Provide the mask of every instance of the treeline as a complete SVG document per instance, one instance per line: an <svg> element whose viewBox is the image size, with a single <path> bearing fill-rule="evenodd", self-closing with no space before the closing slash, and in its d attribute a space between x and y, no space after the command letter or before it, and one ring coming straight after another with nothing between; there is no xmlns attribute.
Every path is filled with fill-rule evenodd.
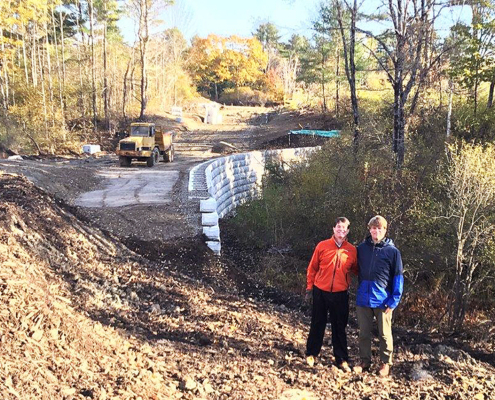
<svg viewBox="0 0 495 400"><path fill-rule="evenodd" d="M151 35L150 30L167 1L148 1L130 0L123 5L114 0L23 0L2 2L0 6L0 108L1 116L0 141L4 147L50 153L66 150L75 150L81 140L101 141L102 132L111 133L119 128L119 123L131 117L144 116L147 109L159 109L191 96L194 91L189 76L183 69L183 55L187 48L187 41L177 29L170 29ZM137 32L136 42L132 45L125 43L117 23L124 15L134 20Z"/></svg>
<svg viewBox="0 0 495 400"><path fill-rule="evenodd" d="M189 44L178 28L155 31L162 15L168 13L173 2L169 0L18 0L7 0L0 5L0 108L2 121L0 139L6 147L25 147L50 152L75 145L79 139L99 138L98 132L111 132L129 117L144 117L147 112L162 111L172 105L181 105L199 94L216 101L237 104L284 104L290 107L314 106L341 119L351 117L356 146L362 130L360 125L368 110L388 108L393 118L393 149L398 165L403 164L406 150L405 138L411 122L420 116L425 105L449 111L445 119L446 135L460 135L466 138L489 140L492 136L492 108L495 83L493 2L488 0L465 2L404 1L396 0L367 12L358 1L322 0L311 38L295 34L284 42L275 24L261 23L250 38L208 36L204 38L194 37ZM127 45L117 25L124 17L134 22L128 29L135 29L135 42ZM446 17L460 6L469 17L446 24Z"/></svg>
<svg viewBox="0 0 495 400"><path fill-rule="evenodd" d="M385 3L372 13L366 14L357 1L328 0L323 2L310 46L314 82L320 89L321 106L338 115L344 126L341 139L333 139L307 163L288 171L280 166L272 166L264 184L261 198L237 209L236 216L228 224L245 248L261 250L252 271L267 283L297 291L302 288L306 266L315 244L331 235L331 223L342 214L351 220L351 240L357 244L367 235L366 224L373 215L382 214L389 222L389 234L401 249L405 266L406 294L396 318L412 325L432 329L462 330L476 333L473 339L493 341L493 301L495 290L495 114L493 110L493 94L495 83L495 6L492 1L448 2L394 0ZM445 30L445 21L439 25L440 18L462 4L462 19ZM301 56L300 80L308 71L303 66L305 58ZM380 32L367 28L378 21L383 28Z"/></svg>

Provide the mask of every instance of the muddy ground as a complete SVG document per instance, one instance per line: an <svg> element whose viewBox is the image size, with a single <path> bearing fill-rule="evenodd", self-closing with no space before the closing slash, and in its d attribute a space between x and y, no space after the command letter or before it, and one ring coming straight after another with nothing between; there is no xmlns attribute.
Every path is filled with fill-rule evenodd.
<svg viewBox="0 0 495 400"><path fill-rule="evenodd" d="M363 375L342 372L333 366L328 334L321 357L312 369L305 364L304 348L309 320L307 308L298 296L291 296L266 287L241 265L246 253L231 251L232 257L216 258L207 251L193 221L187 214L194 206L187 197L187 171L193 164L213 156L211 149L222 139L245 151L278 138L280 129L297 129L297 116L272 114L268 119L277 123L271 131L266 125L266 110L233 109L230 122L222 130L213 131L193 120L180 134L177 164L160 164L157 168L176 168L181 176L172 192L173 202L164 205L125 207L121 210L76 208L75 200L81 193L101 187L102 180L97 171L115 167L116 157L110 154L85 158L0 162L0 228L0 289L2 306L0 313L0 393L4 399L282 399L492 399L495 382L494 358L480 346L476 350L464 344L412 330L396 329L396 361L391 378L379 379L374 370ZM352 311L349 335L350 354L355 361L357 355L357 334ZM304 114L298 122L305 126L313 120ZM35 184L22 177L14 174L26 174ZM164 214L163 221L155 217Z"/></svg>
<svg viewBox="0 0 495 400"><path fill-rule="evenodd" d="M147 118L165 128L173 128L176 132L175 144L176 148L174 163L161 162L152 169L159 172L176 171L180 175L171 192L166 194L168 204L140 204L124 207L77 207L74 211L80 217L94 224L99 228L126 240L132 236L144 240L159 240L182 239L197 236L200 232L200 222L197 212L198 200L190 200L188 196L188 172L194 165L212 158L234 152L241 152L262 148L280 148L287 147L284 139L291 129L300 129L301 126L322 129L332 122L308 112L279 112L271 108L253 107L226 107L222 109L223 123L218 125L207 125L202 123L198 114L186 114L181 125L166 116L152 116ZM112 150L119 140L116 136L111 144L104 145L103 152L93 156L44 158L29 156L22 160L9 161L0 159L0 170L24 175L39 187L43 188L71 206L75 206L78 197L87 192L104 189L108 183L104 176L108 171L118 174L136 170L146 172L147 168L144 163L133 163L130 169L118 167L116 156ZM303 139L293 139L293 146L314 144Z"/></svg>

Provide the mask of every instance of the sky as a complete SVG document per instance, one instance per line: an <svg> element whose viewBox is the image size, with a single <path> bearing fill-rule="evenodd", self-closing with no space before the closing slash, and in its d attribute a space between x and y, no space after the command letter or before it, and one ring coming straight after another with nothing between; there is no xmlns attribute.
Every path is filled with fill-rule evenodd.
<svg viewBox="0 0 495 400"><path fill-rule="evenodd" d="M163 23L154 30L162 30L169 27L177 27L189 41L194 35L205 37L211 33L223 36L237 35L243 37L251 37L261 23L270 22L277 27L282 41L287 42L294 33L312 37L312 22L317 18L318 6L322 0L175 0L175 4L166 8L160 16ZM447 12L443 13L443 18L439 20L440 34L446 35L452 23L462 17L470 8L455 7ZM131 45L134 41L135 35L132 22L125 18L120 24L124 39ZM362 4L363 12L375 12L381 0L364 0ZM367 29L382 30L384 26L376 25L374 29L373 24L368 23Z"/></svg>
<svg viewBox="0 0 495 400"><path fill-rule="evenodd" d="M189 0L181 0L193 10L193 18L195 22L192 28L193 34L197 34L203 38L210 33L226 36L233 34L249 38L261 23L271 22L277 27L284 41L288 39L295 33L308 34L311 28L311 22L317 10L318 0Z"/></svg>
<svg viewBox="0 0 495 400"><path fill-rule="evenodd" d="M188 40L195 36L205 37L211 33L223 36L237 35L243 37L251 37L253 33L260 24L268 22L273 23L278 29L282 41L286 41L295 33L311 36L311 24L317 13L318 5L320 0L175 0L175 5L167 7L162 13L161 17L165 27L177 26ZM126 41L132 44L135 36L131 21L124 19L119 25Z"/></svg>

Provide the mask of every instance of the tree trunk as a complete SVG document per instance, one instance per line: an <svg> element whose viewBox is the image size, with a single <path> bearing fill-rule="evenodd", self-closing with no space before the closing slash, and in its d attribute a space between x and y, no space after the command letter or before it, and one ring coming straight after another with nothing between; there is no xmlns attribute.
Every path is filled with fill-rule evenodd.
<svg viewBox="0 0 495 400"><path fill-rule="evenodd" d="M341 0L335 0L334 6L336 6L337 14L337 20L342 41L344 54L345 68L346 74L350 89L351 103L353 112L354 134L353 142L356 150L358 146L360 137L359 123L360 125L360 118L356 86L355 46L356 30L356 23L358 7L357 0L354 0L352 9L348 7L351 17L350 33L349 42L348 42L345 34Z"/></svg>
<svg viewBox="0 0 495 400"><path fill-rule="evenodd" d="M495 87L495 76L494 74L490 83L488 99L487 103L487 107L488 109L492 108L493 104L494 91Z"/></svg>
<svg viewBox="0 0 495 400"><path fill-rule="evenodd" d="M451 121L452 115L453 95L454 85L452 79L449 79L449 90L448 107L447 122L446 137L450 137L451 131Z"/></svg>
<svg viewBox="0 0 495 400"><path fill-rule="evenodd" d="M83 64L81 54L81 46L78 42L76 52L77 56L79 76L79 96L80 116L83 122L83 131L86 127L85 119L86 115L85 100L85 93L83 80L83 76L86 76L86 69L85 67L86 63ZM80 23L82 16L82 9L81 4L78 0L77 4L79 12L76 15L76 23L78 31L81 35L81 42L85 53L84 42L84 33Z"/></svg>
<svg viewBox="0 0 495 400"><path fill-rule="evenodd" d="M38 47L37 50L40 78L42 91L43 107L43 111L45 130L45 136L48 137L48 127L47 106L46 101L45 84L44 73L43 64L41 58L41 51Z"/></svg>
<svg viewBox="0 0 495 400"><path fill-rule="evenodd" d="M2 58L2 62L0 68L0 90L2 94L2 105L5 110L9 109L8 108L8 85L6 69L7 69L7 63L5 57L5 45L3 39L1 42ZM0 28L0 37L3 37L3 30L4 29Z"/></svg>
<svg viewBox="0 0 495 400"><path fill-rule="evenodd" d="M140 95L141 100L140 119L143 121L147 104L147 88L148 82L146 74L147 68L146 61L147 45L149 38L149 34L148 5L146 0L140 0L140 13L139 30L138 34L139 38L140 58L141 66L141 86L140 90L141 96Z"/></svg>
<svg viewBox="0 0 495 400"><path fill-rule="evenodd" d="M122 115L124 120L127 120L126 111L126 107L128 94L127 85L127 79L129 72L132 59L128 61L127 67L124 75L123 82L123 88L122 109Z"/></svg>
<svg viewBox="0 0 495 400"><path fill-rule="evenodd" d="M109 92L108 88L107 65L107 3L108 2L104 1L104 12L105 16L104 16L103 39L103 85L104 107L105 128L108 132L110 128L109 105Z"/></svg>
<svg viewBox="0 0 495 400"><path fill-rule="evenodd" d="M37 48L35 36L33 33L31 40L31 76L33 84L35 88L38 86L38 80L37 57L38 59L36 52Z"/></svg>
<svg viewBox="0 0 495 400"><path fill-rule="evenodd" d="M58 51L58 42L57 35L55 27L56 27L54 11L53 6L51 6L52 28L54 38L55 50L57 69L58 82L59 92L59 96L60 108L62 119L62 124L65 124L65 114L63 96L62 74L61 67L61 63ZM65 142L65 136L64 139Z"/></svg>
<svg viewBox="0 0 495 400"><path fill-rule="evenodd" d="M46 56L47 68L48 88L50 103L52 126L53 129L55 126L55 119L54 100L53 87L51 71L51 65L50 46L48 38L48 26L46 21L45 23L45 41L46 47L45 52Z"/></svg>
<svg viewBox="0 0 495 400"><path fill-rule="evenodd" d="M25 26L23 24L23 29L24 35L22 39L22 51L23 57L24 71L25 75L26 85L29 85L29 82L28 63L26 51L27 31Z"/></svg>
<svg viewBox="0 0 495 400"><path fill-rule="evenodd" d="M338 119L339 115L339 111L340 93L339 94L340 88L340 55L338 51L337 53L336 66L336 101L335 108L336 116Z"/></svg>
<svg viewBox="0 0 495 400"><path fill-rule="evenodd" d="M96 65L95 61L94 38L94 17L93 0L88 0L88 7L90 27L90 36L91 58L91 71L92 93L92 99L93 121L93 132L96 132L97 128L97 109L96 86L96 79L95 72Z"/></svg>
<svg viewBox="0 0 495 400"><path fill-rule="evenodd" d="M66 110L65 91L66 73L65 56L64 31L63 14L61 11L60 16L60 22L61 42L61 46L62 68L62 82L63 102L63 109Z"/></svg>

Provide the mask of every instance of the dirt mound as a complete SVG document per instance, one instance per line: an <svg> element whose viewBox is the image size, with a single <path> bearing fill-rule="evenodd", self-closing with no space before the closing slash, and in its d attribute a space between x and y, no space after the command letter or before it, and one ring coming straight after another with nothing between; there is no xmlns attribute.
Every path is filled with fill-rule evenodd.
<svg viewBox="0 0 495 400"><path fill-rule="evenodd" d="M108 398L123 399L318 399L323 398L370 399L387 398L415 399L420 398L489 399L495 387L495 370L460 350L437 343L412 343L409 337L398 336L396 362L391 379L380 380L375 374L356 375L344 373L332 366L333 359L327 346L329 334L321 357L313 369L305 365L304 348L308 324L307 316L296 309L259 300L254 277L236 271L234 262L215 259L204 253L195 240L167 244L129 239L128 245L149 258L144 258L125 247L119 242L75 218L62 203L19 176L0 174L0 279L1 305L0 390L3 399L104 399ZM356 359L356 331L352 328L348 330L351 355Z"/></svg>
<svg viewBox="0 0 495 400"><path fill-rule="evenodd" d="M118 333L115 329L99 321L96 315L106 313L116 317L131 305L120 299L113 283L134 277L133 265L136 261L132 254L81 223L57 205L54 199L21 177L2 174L0 180L0 282L2 309L0 316L1 336L0 356L2 367L0 389L4 398L40 399L130 397L137 394L146 397L153 393L162 393L161 398L167 398L167 377L171 376L166 364L146 355L152 352L150 347Z"/></svg>
<svg viewBox="0 0 495 400"><path fill-rule="evenodd" d="M292 147L304 147L317 146L325 143L329 139L320 137L293 135L287 135L292 130L308 129L317 130L338 130L342 129L342 123L329 115L309 110L299 110L295 111L275 111L266 114L260 125L265 131L264 135L258 140L254 146L257 149L274 149Z"/></svg>

